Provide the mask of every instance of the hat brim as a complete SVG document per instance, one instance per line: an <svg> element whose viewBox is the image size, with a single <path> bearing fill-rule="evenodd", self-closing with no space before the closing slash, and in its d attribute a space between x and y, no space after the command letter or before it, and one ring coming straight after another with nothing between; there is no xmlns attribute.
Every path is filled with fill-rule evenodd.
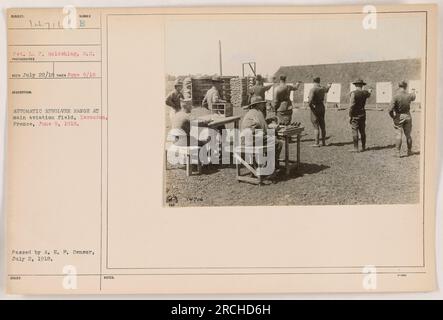
<svg viewBox="0 0 443 320"><path fill-rule="evenodd" d="M354 85L367 85L367 83L363 82L353 82Z"/></svg>
<svg viewBox="0 0 443 320"><path fill-rule="evenodd" d="M253 103L252 103L248 105L242 107L243 109L247 109L257 106L255 105L266 104L266 101L258 101Z"/></svg>

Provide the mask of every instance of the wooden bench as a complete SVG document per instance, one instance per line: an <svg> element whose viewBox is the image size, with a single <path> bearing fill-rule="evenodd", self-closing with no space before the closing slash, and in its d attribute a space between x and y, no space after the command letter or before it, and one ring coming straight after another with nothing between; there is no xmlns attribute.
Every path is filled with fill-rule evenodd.
<svg viewBox="0 0 443 320"><path fill-rule="evenodd" d="M202 174L202 164L199 155L201 147L199 146L178 146L172 143L167 143L165 150L166 169L167 169L168 159L168 152L174 153L185 158L186 171L186 175L189 176L193 175L192 167L193 163L197 165L197 170L198 174ZM196 157L192 156L196 154Z"/></svg>
<svg viewBox="0 0 443 320"><path fill-rule="evenodd" d="M241 181L261 185L263 182L263 175L260 169L260 165L256 164L255 161L250 162L245 159L247 154L248 155L254 158L258 154L265 154L267 151L267 146L247 146L241 145L234 148L234 157L236 160L236 178L240 183ZM252 173L253 177L249 177L241 174L241 168L244 167L248 170L248 173Z"/></svg>

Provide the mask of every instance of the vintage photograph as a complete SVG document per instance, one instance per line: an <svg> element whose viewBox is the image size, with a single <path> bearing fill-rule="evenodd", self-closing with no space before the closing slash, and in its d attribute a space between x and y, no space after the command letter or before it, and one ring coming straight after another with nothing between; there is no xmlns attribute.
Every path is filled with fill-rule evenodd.
<svg viewBox="0 0 443 320"><path fill-rule="evenodd" d="M424 83L422 74L425 52L425 19L423 15L412 13L356 14L253 16L249 18L219 17L192 20L168 19L165 30L165 63L166 73L165 111L166 117L165 206L217 206L407 204L418 203L420 198L420 157Z"/></svg>
<svg viewBox="0 0 443 320"><path fill-rule="evenodd" d="M147 295L278 295L327 293L372 295L378 293L433 291L437 287L435 255L438 167L438 75L438 5L381 5L372 6L208 6L114 7L12 8L5 11L5 77L7 81L5 159L5 291L12 295L142 294ZM184 315L185 311L167 313Z"/></svg>

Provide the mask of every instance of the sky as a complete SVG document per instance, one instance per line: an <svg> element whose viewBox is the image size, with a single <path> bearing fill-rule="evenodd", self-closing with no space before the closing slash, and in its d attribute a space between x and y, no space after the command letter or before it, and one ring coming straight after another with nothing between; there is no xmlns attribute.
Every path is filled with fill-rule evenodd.
<svg viewBox="0 0 443 320"><path fill-rule="evenodd" d="M207 17L169 17L165 25L165 62L166 72L173 75L200 74L219 74L218 41L222 42L223 75L242 75L241 63L251 61L257 62L257 72L264 75L272 75L280 66L386 60L412 58L421 58L424 54L424 43L425 21L423 14L377 14L377 29L366 30L362 26L362 15L289 16L251 16L246 18L219 16Z"/></svg>

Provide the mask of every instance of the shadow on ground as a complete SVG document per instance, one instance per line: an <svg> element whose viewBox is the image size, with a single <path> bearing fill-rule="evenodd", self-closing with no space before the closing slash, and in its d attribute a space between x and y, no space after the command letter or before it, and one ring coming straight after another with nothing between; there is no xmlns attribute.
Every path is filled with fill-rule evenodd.
<svg viewBox="0 0 443 320"><path fill-rule="evenodd" d="M330 166L324 165L320 165L312 163L300 163L300 165L298 169L293 169L289 175L288 176L285 174L285 170L283 167L277 176L272 179L274 183L281 181L285 181L298 178L304 176L304 175L315 174L330 168Z"/></svg>
<svg viewBox="0 0 443 320"><path fill-rule="evenodd" d="M330 143L326 146L340 146L338 147L342 146L351 145L353 144L353 141L349 141L351 142L342 142Z"/></svg>
<svg viewBox="0 0 443 320"><path fill-rule="evenodd" d="M366 151L375 151L389 149L395 148L395 144L388 144L390 145L380 146L375 146L367 148Z"/></svg>
<svg viewBox="0 0 443 320"><path fill-rule="evenodd" d="M303 139L303 138L299 141L304 142L313 142L316 140L313 138L307 138ZM325 140L329 140L331 138L330 136L326 136L325 139Z"/></svg>

